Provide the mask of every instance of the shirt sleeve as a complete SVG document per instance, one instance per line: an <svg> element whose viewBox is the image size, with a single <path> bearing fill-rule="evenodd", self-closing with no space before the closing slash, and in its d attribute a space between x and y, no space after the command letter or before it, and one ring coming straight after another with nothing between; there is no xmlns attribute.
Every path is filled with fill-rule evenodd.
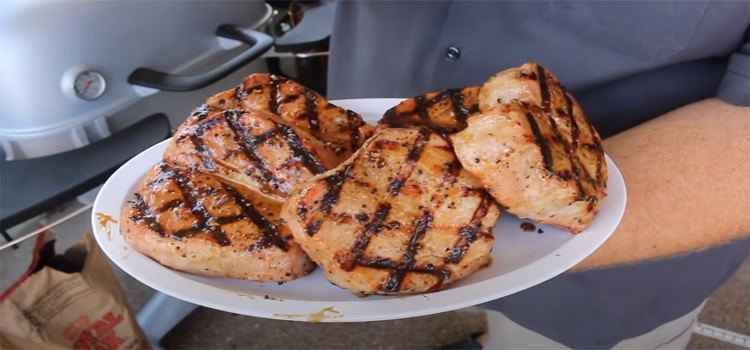
<svg viewBox="0 0 750 350"><path fill-rule="evenodd" d="M717 97L733 105L746 106L750 106L750 40L746 34L745 41L738 51L731 55L728 64L727 70L719 86L717 93Z"/></svg>

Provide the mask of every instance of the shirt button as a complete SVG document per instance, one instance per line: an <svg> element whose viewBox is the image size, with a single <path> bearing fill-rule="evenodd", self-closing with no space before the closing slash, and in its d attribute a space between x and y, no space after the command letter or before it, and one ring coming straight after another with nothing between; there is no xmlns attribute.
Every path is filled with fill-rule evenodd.
<svg viewBox="0 0 750 350"><path fill-rule="evenodd" d="M456 60L460 58L461 52L457 47L451 46L447 48L445 53L446 57L450 60Z"/></svg>

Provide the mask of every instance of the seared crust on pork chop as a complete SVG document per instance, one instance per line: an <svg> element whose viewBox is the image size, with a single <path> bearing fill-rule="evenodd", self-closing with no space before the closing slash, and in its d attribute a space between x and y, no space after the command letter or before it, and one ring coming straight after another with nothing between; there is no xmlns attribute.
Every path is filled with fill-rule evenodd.
<svg viewBox="0 0 750 350"><path fill-rule="evenodd" d="M330 282L358 294L407 294L440 290L475 271L488 263L494 238L492 231L500 214L498 207L476 178L463 169L457 160L448 140L432 129L423 127L385 129L375 134L348 160L337 167L297 187L282 209L282 217L288 224L295 240L324 271Z"/></svg>
<svg viewBox="0 0 750 350"><path fill-rule="evenodd" d="M481 114L469 118L467 128L451 136L457 156L465 168L480 179L484 186L507 211L521 217L548 224L577 233L581 232L591 223L601 207L601 202L606 195L607 167L600 136L585 117L581 108L571 94L564 89L550 72L536 64L524 64L523 66L498 73L484 84L480 93Z"/></svg>
<svg viewBox="0 0 750 350"><path fill-rule="evenodd" d="M240 186L232 186L214 176L184 170L162 162L150 170L142 182L134 199L126 205L122 214L121 231L126 241L137 251L168 267L178 270L202 275L241 279L262 282L278 282L289 281L305 275L316 267L294 240L287 227L279 219L280 203L272 201Z"/></svg>
<svg viewBox="0 0 750 350"><path fill-rule="evenodd" d="M328 146L302 129L295 126L270 113L253 110L232 109L205 115L199 114L191 116L189 121L180 126L164 153L164 158L168 163L194 170L218 176L224 179L260 192L279 202L283 202L298 182L306 180L339 164L337 157Z"/></svg>
<svg viewBox="0 0 750 350"><path fill-rule="evenodd" d="M282 119L309 133L326 143L335 153L340 162L346 159L361 146L364 141L371 136L374 130L374 126L367 125L359 114L333 104L316 92L290 79L272 74L262 73L258 73L247 76L237 88L219 93L207 99L206 104L197 109L194 113L212 113L223 110L239 108L250 110L266 111L277 115Z"/></svg>
<svg viewBox="0 0 750 350"><path fill-rule="evenodd" d="M452 89L434 92L410 98L387 110L382 118L378 123L380 129L392 127L429 126L443 132L457 132L466 127L466 120L470 117L479 113L478 94L481 87L469 87L461 89Z"/></svg>

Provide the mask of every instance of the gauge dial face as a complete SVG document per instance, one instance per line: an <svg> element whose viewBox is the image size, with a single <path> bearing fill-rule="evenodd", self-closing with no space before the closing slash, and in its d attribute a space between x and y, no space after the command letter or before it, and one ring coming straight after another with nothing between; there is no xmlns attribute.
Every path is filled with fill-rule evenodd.
<svg viewBox="0 0 750 350"><path fill-rule="evenodd" d="M73 86L75 94L80 98L88 100L92 100L101 96L105 90L106 82L102 75L96 71L88 70L78 74L75 78Z"/></svg>

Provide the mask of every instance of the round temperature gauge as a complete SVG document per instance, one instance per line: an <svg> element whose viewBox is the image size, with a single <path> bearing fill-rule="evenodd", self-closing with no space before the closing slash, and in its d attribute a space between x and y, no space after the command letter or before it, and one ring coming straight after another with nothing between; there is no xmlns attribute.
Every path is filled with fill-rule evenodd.
<svg viewBox="0 0 750 350"><path fill-rule="evenodd" d="M105 78L98 72L91 70L80 72L75 78L73 84L73 88L76 96L82 99L91 100L98 98L104 93L106 85Z"/></svg>

